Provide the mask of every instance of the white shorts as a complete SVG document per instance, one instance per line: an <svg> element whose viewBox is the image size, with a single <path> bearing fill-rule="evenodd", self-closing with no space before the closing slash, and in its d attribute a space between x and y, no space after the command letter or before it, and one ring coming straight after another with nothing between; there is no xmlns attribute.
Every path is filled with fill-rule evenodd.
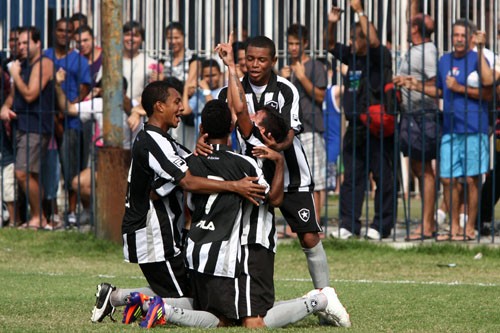
<svg viewBox="0 0 500 333"><path fill-rule="evenodd" d="M324 139L323 134L319 133L308 132L300 134L300 139L302 143L313 179L314 183L314 191L324 190L326 186L326 152Z"/></svg>
<svg viewBox="0 0 500 333"><path fill-rule="evenodd" d="M1 174L0 185L0 200L4 202L13 202L15 197L15 181L14 162L2 168L3 169Z"/></svg>

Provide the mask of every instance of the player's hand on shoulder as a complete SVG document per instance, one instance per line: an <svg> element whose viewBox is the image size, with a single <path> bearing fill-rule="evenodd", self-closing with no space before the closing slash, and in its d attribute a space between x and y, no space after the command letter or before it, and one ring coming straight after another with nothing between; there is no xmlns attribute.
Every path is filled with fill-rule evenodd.
<svg viewBox="0 0 500 333"><path fill-rule="evenodd" d="M200 136L199 136L197 141L195 151L192 153L196 156L208 156L208 155L212 154L213 150L212 146L207 143L206 143L208 136L208 134L204 134Z"/></svg>

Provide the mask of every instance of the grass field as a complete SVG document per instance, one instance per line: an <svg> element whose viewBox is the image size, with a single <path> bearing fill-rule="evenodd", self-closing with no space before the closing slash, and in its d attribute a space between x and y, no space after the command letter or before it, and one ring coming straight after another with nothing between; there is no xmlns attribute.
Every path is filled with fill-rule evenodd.
<svg viewBox="0 0 500 333"><path fill-rule="evenodd" d="M485 247L468 248L453 244L427 244L404 250L396 250L390 247L365 241L343 241L325 240L324 244L329 259L332 283L350 314L353 325L349 332L500 332L500 249ZM144 286L146 282L137 266L122 262L121 246L105 241L95 239L92 235L73 232L42 232L1 229L0 234L0 279L1 291L0 332L100 332L139 331L138 325L126 326L106 319L102 324L90 323L90 313L95 301L95 284L106 281L122 287ZM276 260L275 286L277 300L299 297L312 288L304 256L297 242L280 244ZM333 332L345 329L319 326L316 317L312 316L279 331L288 332ZM201 330L169 326L153 328L155 331L188 332ZM241 328L222 329L231 332L243 332ZM482 253L482 260L473 260L478 251ZM437 266L455 262L455 268ZM117 311L116 318L121 322L121 311Z"/></svg>

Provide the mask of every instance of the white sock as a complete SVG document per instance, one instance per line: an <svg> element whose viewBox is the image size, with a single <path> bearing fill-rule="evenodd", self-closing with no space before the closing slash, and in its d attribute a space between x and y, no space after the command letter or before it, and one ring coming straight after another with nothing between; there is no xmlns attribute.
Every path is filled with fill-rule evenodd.
<svg viewBox="0 0 500 333"><path fill-rule="evenodd" d="M330 279L329 274L329 268L326 254L322 245L321 241L314 247L309 249L303 248L303 252L305 253L307 261L309 272L313 282L314 288L319 289L329 286Z"/></svg>
<svg viewBox="0 0 500 333"><path fill-rule="evenodd" d="M276 328L285 326L298 321L315 312L323 310L326 308L327 302L326 296L322 294L317 294L310 297L304 297L282 302L280 302L268 311L266 315L263 319L267 328Z"/></svg>
<svg viewBox="0 0 500 333"><path fill-rule="evenodd" d="M219 324L219 319L214 315L208 312L204 311L200 311L184 309L175 307L165 304L165 315L168 322L181 326L191 327L206 328L216 328Z"/></svg>

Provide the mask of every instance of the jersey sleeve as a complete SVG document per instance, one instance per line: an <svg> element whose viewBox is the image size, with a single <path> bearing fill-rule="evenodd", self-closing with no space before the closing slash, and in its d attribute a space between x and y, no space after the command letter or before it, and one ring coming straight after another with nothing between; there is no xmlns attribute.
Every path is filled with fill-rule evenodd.
<svg viewBox="0 0 500 333"><path fill-rule="evenodd" d="M298 91L295 86L288 81L282 83L281 88L281 92L279 104L280 104L280 112L289 125L296 133L300 133L303 129L300 120L300 107L299 100L300 100Z"/></svg>
<svg viewBox="0 0 500 333"><path fill-rule="evenodd" d="M164 196L170 193L185 176L188 169L188 166L184 158L179 155L170 141L160 134L155 132L148 132L151 139L148 161L149 167L154 171L155 175L153 183L153 187L160 196Z"/></svg>

